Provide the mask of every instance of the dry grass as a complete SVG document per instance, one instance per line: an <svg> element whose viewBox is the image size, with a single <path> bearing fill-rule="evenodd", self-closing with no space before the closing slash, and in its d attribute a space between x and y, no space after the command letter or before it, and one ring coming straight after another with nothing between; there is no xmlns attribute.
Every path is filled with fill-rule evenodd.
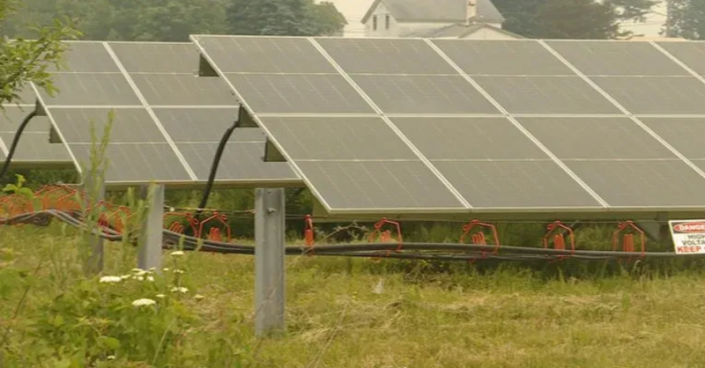
<svg viewBox="0 0 705 368"><path fill-rule="evenodd" d="M362 260L307 258L289 259L287 278L287 335L281 338L256 341L251 334L253 303L253 258L246 256L191 254L189 260L190 286L207 298L195 305L201 317L201 327L192 338L195 344L209 344L214 337L227 338L245 355L252 358L250 366L267 367L558 367L705 367L705 326L700 318L705 311L705 274L690 272L669 277L645 278L627 276L560 280L541 277L530 271L507 269L480 274L462 266L450 273L393 272L389 264ZM74 252L70 241L49 230L0 228L0 251L22 254L17 261L0 266L22 270L34 268L42 254L52 254L63 266L44 266L39 282L33 286L28 307L58 294L61 283L71 283ZM107 273L132 267L133 253L111 244ZM0 319L7 319L14 309L21 290L11 291L12 297L0 301ZM0 288L13 288L9 280L0 280ZM383 286L381 294L373 292L381 280Z"/></svg>

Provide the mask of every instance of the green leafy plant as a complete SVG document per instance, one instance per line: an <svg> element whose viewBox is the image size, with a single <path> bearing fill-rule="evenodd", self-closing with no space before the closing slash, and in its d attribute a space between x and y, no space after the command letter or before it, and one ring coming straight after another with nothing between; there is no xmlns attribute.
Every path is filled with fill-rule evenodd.
<svg viewBox="0 0 705 368"><path fill-rule="evenodd" d="M24 176L16 173L17 182L14 184L8 184L3 188L3 192L12 194L21 195L29 199L34 197L33 191L29 188L24 186L26 180Z"/></svg>

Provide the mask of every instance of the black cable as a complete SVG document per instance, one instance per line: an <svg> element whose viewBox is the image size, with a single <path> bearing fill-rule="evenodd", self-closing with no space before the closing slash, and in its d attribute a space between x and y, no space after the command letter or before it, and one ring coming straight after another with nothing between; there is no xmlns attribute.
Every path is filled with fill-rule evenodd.
<svg viewBox="0 0 705 368"><path fill-rule="evenodd" d="M240 115L238 117L231 127L230 127L224 132L216 152L210 171L208 181L204 190L202 198L197 210L194 216L200 221L201 219L202 209L206 208L212 187L217 174L217 170L226 145L235 129L240 126Z"/></svg>
<svg viewBox="0 0 705 368"><path fill-rule="evenodd" d="M19 140L22 134L26 127L29 123L38 113L36 108L26 116L20 125L15 135L7 156L0 172L0 183L8 172L10 164L19 143Z"/></svg>

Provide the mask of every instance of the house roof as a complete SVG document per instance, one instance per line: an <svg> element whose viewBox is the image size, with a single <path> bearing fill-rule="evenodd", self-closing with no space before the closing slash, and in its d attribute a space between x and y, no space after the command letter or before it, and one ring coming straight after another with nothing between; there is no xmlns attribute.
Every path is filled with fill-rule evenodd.
<svg viewBox="0 0 705 368"><path fill-rule="evenodd" d="M362 23L366 23L372 15L375 9L382 3L387 7L391 15L399 22L435 22L462 23L466 22L467 0L375 0L362 19ZM505 19L494 5L491 0L477 0L477 9L476 16L470 19L476 22L485 23L503 23Z"/></svg>
<svg viewBox="0 0 705 368"><path fill-rule="evenodd" d="M522 39L526 37L516 34L494 26L490 24L473 24L469 25L461 24L454 24L445 27L428 30L421 30L408 35L410 37L433 38L464 38L482 29L489 29L518 39Z"/></svg>

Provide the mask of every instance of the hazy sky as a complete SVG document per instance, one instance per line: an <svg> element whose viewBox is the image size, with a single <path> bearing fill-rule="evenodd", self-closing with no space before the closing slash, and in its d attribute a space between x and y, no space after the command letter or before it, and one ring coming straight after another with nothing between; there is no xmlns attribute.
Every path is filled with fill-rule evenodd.
<svg viewBox="0 0 705 368"><path fill-rule="evenodd" d="M333 2L341 13L343 13L348 22L345 32L346 37L359 37L364 35L364 29L360 21L374 0L326 0ZM665 17L658 14L653 14L649 18L646 23L636 24L627 24L624 28L631 30L637 34L644 34L645 36L652 37L658 36L658 33L664 21ZM657 8L654 12L665 14L665 9Z"/></svg>

